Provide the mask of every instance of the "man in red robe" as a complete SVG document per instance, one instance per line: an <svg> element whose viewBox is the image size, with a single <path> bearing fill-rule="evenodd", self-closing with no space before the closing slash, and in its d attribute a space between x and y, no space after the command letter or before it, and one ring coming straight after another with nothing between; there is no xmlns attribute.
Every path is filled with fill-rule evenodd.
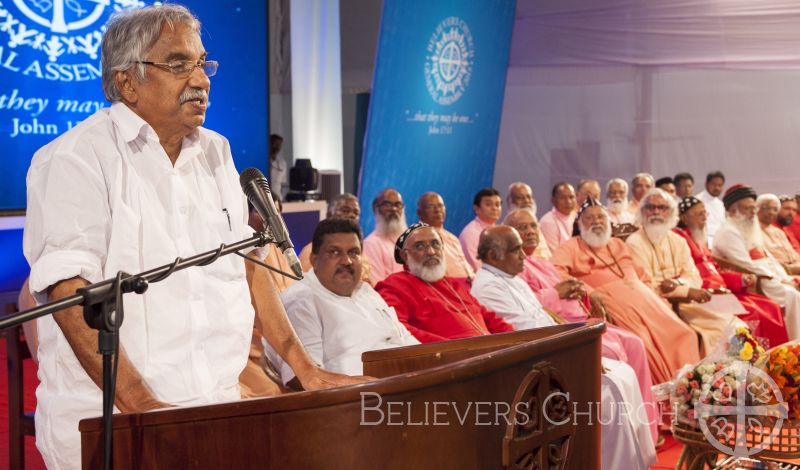
<svg viewBox="0 0 800 470"><path fill-rule="evenodd" d="M775 222L774 225L782 229L786 235L790 243L795 250L800 254L800 242L792 229L792 224L798 213L798 203L794 197L787 195L779 195L780 209Z"/></svg>
<svg viewBox="0 0 800 470"><path fill-rule="evenodd" d="M756 336L769 339L769 347L778 345L788 341L786 328L780 307L777 303L764 296L747 291L756 281L756 276L752 274L744 274L720 269L719 265L714 260L707 243L706 226L707 214L704 203L692 196L683 199L679 204L680 224L673 230L685 239L690 249L691 255L703 281L702 287L706 289L723 290L730 290L747 310L748 315L739 315L739 318L748 323Z"/></svg>
<svg viewBox="0 0 800 470"><path fill-rule="evenodd" d="M401 323L421 342L432 342L512 331L513 327L492 311L481 305L471 294L465 284L445 276L446 266L441 238L433 228L423 223L417 223L408 228L397 240L394 254L396 261L404 266L404 271L392 274L377 284L375 288L388 304L394 308Z"/></svg>

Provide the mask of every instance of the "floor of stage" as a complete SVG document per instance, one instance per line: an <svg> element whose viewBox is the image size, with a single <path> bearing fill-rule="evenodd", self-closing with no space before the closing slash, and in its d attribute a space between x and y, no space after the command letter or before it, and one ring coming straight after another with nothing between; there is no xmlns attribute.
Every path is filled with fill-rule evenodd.
<svg viewBox="0 0 800 470"><path fill-rule="evenodd" d="M8 461L8 393L6 365L6 343L4 338L0 338L0 470L7 470L9 466ZM673 469L681 450L682 446L673 440L671 436L667 436L665 443L659 450L658 457L658 463L651 469ZM27 411L32 411L35 407L35 389L38 384L36 377L36 366L30 361L26 361L25 368L25 403ZM35 446L34 438L26 437L26 450L25 454L26 464L26 469L31 470L45 469L43 461Z"/></svg>

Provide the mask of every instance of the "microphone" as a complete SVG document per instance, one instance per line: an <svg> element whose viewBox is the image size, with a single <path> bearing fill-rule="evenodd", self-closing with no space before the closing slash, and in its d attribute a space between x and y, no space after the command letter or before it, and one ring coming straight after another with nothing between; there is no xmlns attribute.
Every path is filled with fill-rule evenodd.
<svg viewBox="0 0 800 470"><path fill-rule="evenodd" d="M259 169L251 167L244 170L240 176L240 184L245 195L264 221L268 226L277 246L281 250L288 261L293 273L298 277L302 278L302 267L296 255L284 221L275 206L267 180Z"/></svg>

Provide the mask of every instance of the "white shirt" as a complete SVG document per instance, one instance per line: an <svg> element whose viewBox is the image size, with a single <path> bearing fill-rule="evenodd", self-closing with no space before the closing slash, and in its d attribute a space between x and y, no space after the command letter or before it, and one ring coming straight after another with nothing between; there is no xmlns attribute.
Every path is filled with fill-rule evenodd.
<svg viewBox="0 0 800 470"><path fill-rule="evenodd" d="M708 216L706 223L706 228L709 241L709 246L713 247L713 239L717 231L725 220L726 214L723 201L717 197L712 196L705 190L696 196L698 199L704 203Z"/></svg>
<svg viewBox="0 0 800 470"><path fill-rule="evenodd" d="M533 292L525 281L484 263L476 275L471 288L471 293L480 303L500 316L516 330L538 328L555 325L555 321L546 313Z"/></svg>
<svg viewBox="0 0 800 470"><path fill-rule="evenodd" d="M714 255L725 258L736 263L740 266L757 275L771 277L778 281L792 282L792 277L787 274L785 270L765 248L760 249L766 257L757 260L753 260L750 254L751 247L746 246L745 241L736 227L728 221L721 225L715 236L716 242L712 251Z"/></svg>
<svg viewBox="0 0 800 470"><path fill-rule="evenodd" d="M78 275L91 283L114 276L118 270L135 273L218 247L220 243L237 241L253 235L246 223L247 210L227 141L220 135L200 127L186 138L174 168L153 129L121 102L101 110L38 151L34 157L27 177L28 199L23 251L31 267L30 289L42 301L47 287ZM125 316L121 329L121 347L159 401L182 405L211 403L239 399L238 377L247 359L254 317L242 258L227 256L206 267L196 267L173 273L167 280L152 284L144 295L128 294L124 296ZM102 392L84 371L52 316L39 318L39 380L36 415L37 443L49 468L80 468L79 419L101 415Z"/></svg>
<svg viewBox="0 0 800 470"><path fill-rule="evenodd" d="M418 340L412 336L397 318L394 308L387 305L383 298L368 284L361 281L350 297L338 295L323 287L312 268L302 280L293 284L280 295L290 321L309 355L326 370L351 375L363 375L361 354L368 351L419 344ZM267 353L281 373L282 380L286 383L296 376L291 368L275 354L269 346L265 345Z"/></svg>

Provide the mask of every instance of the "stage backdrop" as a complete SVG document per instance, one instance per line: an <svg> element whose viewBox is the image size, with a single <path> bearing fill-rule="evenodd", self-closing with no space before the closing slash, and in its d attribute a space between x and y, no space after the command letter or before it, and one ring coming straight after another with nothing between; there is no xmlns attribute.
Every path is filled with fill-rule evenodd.
<svg viewBox="0 0 800 470"><path fill-rule="evenodd" d="M404 197L409 223L416 220L415 201L425 191L436 191L442 195L447 206L446 226L457 234L474 215L471 206L473 196L480 188L491 185L515 6L515 0L486 0L475 2L459 0L384 0L359 189L363 230L369 234L374 224L370 201L383 187L394 186Z"/></svg>
<svg viewBox="0 0 800 470"><path fill-rule="evenodd" d="M127 0L54 0L47 2L28 0L10 0L0 3L0 150L0 210L23 209L26 201L25 180L30 161L35 151L100 108L110 106L103 97L100 78L100 42L106 21L114 10L153 3ZM198 16L202 23L202 39L210 58L221 62L217 75L211 78L210 105L205 126L219 132L230 140L237 168L256 166L266 172L267 150L267 59L266 2L223 2L184 0L184 4ZM23 217L0 219L0 252L5 262L0 270L0 292L19 289L29 268L22 255L21 238Z"/></svg>
<svg viewBox="0 0 800 470"><path fill-rule="evenodd" d="M111 13L117 10L153 3L130 0L52 0L47 2L30 0L10 0L0 3L0 155L0 210L25 208L25 179L30 160L35 151L100 108L108 106L101 89L100 44L105 25ZM184 4L202 20L202 38L210 58L220 61L218 73L213 77L206 126L219 132L230 140L237 167L256 166L266 171L267 99L266 2L223 2L184 0Z"/></svg>

